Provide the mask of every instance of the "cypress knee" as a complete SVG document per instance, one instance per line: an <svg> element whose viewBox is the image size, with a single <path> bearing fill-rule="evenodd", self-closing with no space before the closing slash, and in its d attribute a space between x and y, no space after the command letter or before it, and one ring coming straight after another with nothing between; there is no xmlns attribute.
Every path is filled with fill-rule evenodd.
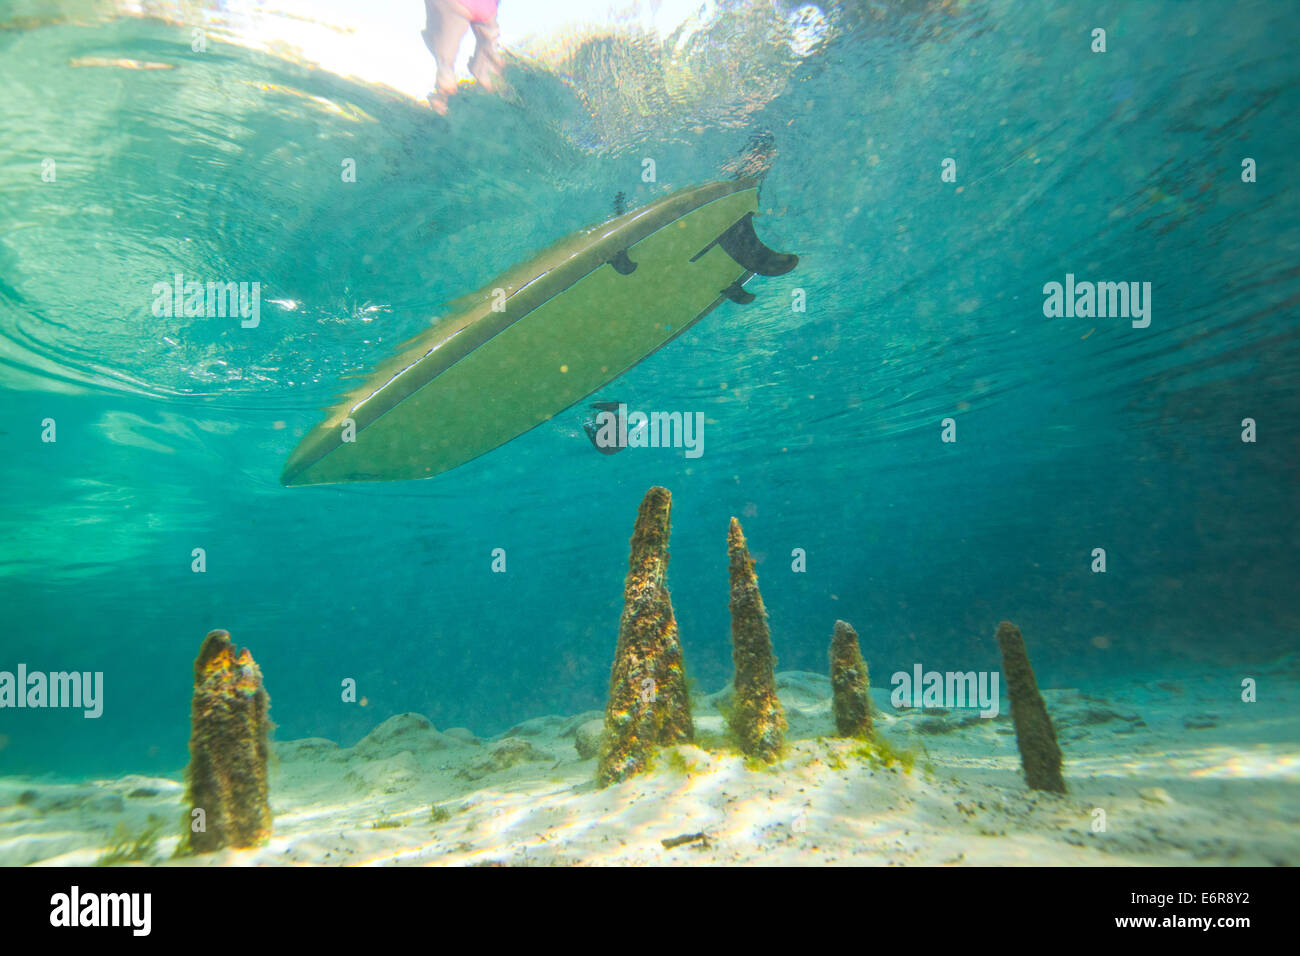
<svg viewBox="0 0 1300 956"><path fill-rule="evenodd" d="M1010 700L1012 717L1026 781L1030 788L1064 794L1066 788L1061 772L1062 756L1051 721L1036 682L1020 629L1004 620L999 626L996 636L1001 651L1004 675Z"/></svg>
<svg viewBox="0 0 1300 956"><path fill-rule="evenodd" d="M775 662L765 608L759 591L757 578L740 523L732 516L728 536L733 660L735 668L734 697L731 725L745 754L771 762L776 760L783 745L786 723L775 687Z"/></svg>
<svg viewBox="0 0 1300 956"><path fill-rule="evenodd" d="M836 620L829 651L834 713L837 736L870 738L873 731L869 687L869 675L867 666L861 654L857 632L846 621Z"/></svg>
<svg viewBox="0 0 1300 956"><path fill-rule="evenodd" d="M649 490L641 503L632 538L624 601L606 711L605 732L598 761L597 782L603 787L644 770L654 748L693 740L693 724L677 627L666 582L670 528L671 493L658 485Z"/></svg>
<svg viewBox="0 0 1300 956"><path fill-rule="evenodd" d="M263 686L261 673L248 650L237 651L226 630L214 630L206 636L194 665L195 679L191 716L190 761L187 771L187 797L190 808L204 811L199 815L190 812L188 843L192 850L206 852L226 847L250 847L266 841L271 829L267 774L269 719L269 698ZM196 817L202 820L202 830L194 826Z"/></svg>

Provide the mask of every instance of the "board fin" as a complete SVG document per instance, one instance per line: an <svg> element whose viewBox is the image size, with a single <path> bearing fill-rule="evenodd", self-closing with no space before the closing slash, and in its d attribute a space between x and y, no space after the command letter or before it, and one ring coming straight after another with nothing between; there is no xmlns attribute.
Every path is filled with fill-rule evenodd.
<svg viewBox="0 0 1300 956"><path fill-rule="evenodd" d="M719 246L737 263L752 273L767 276L778 276L788 273L797 266L799 259L797 255L777 252L766 246L758 237L753 226L753 213L749 212L696 254L690 261L696 262L715 245Z"/></svg>
<svg viewBox="0 0 1300 956"><path fill-rule="evenodd" d="M753 276L754 272L748 272L722 291L722 295L731 301L740 305L747 305L753 302L757 296L744 289L744 283Z"/></svg>
<svg viewBox="0 0 1300 956"><path fill-rule="evenodd" d="M618 443L611 445L603 445L598 441L599 427L593 418L588 418L582 422L583 428L593 447L603 455L612 455L622 450L626 446ZM621 403L617 401L594 402L591 407L598 412L605 412L614 414L621 419L620 410ZM620 420L620 433L624 426Z"/></svg>
<svg viewBox="0 0 1300 956"><path fill-rule="evenodd" d="M612 258L608 260L609 264L621 275L629 275L636 270L638 264L631 260L626 249L621 249Z"/></svg>

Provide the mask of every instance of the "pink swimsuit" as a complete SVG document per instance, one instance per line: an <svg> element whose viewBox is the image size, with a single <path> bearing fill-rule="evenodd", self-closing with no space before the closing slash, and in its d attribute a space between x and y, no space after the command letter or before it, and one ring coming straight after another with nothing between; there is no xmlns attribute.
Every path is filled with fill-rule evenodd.
<svg viewBox="0 0 1300 956"><path fill-rule="evenodd" d="M488 23L497 16L498 8L498 0L456 0L470 14L470 23Z"/></svg>

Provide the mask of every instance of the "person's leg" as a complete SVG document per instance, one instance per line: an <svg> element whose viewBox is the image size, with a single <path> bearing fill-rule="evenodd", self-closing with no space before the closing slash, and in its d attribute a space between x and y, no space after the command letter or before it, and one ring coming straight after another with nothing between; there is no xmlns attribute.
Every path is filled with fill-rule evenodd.
<svg viewBox="0 0 1300 956"><path fill-rule="evenodd" d="M471 25L476 39L475 52L469 63L470 70L481 86L490 92L494 86L493 78L502 70L503 62L497 44L500 32L497 21L495 17L488 21Z"/></svg>
<svg viewBox="0 0 1300 956"><path fill-rule="evenodd" d="M440 98L445 112L445 97L456 92L454 67L459 48L469 28L469 21L460 5L451 0L425 0L426 6L427 24L422 36L435 59L437 72L436 85L436 98Z"/></svg>

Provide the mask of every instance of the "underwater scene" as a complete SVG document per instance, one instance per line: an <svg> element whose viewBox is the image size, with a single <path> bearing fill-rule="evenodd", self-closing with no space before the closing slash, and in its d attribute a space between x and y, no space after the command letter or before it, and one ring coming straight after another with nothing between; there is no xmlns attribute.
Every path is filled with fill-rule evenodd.
<svg viewBox="0 0 1300 956"><path fill-rule="evenodd" d="M1258 867L1300 864L1300 141L1296 6L1271 0L1102 2L994 0L0 0L0 866L165 867L310 865Z"/></svg>

